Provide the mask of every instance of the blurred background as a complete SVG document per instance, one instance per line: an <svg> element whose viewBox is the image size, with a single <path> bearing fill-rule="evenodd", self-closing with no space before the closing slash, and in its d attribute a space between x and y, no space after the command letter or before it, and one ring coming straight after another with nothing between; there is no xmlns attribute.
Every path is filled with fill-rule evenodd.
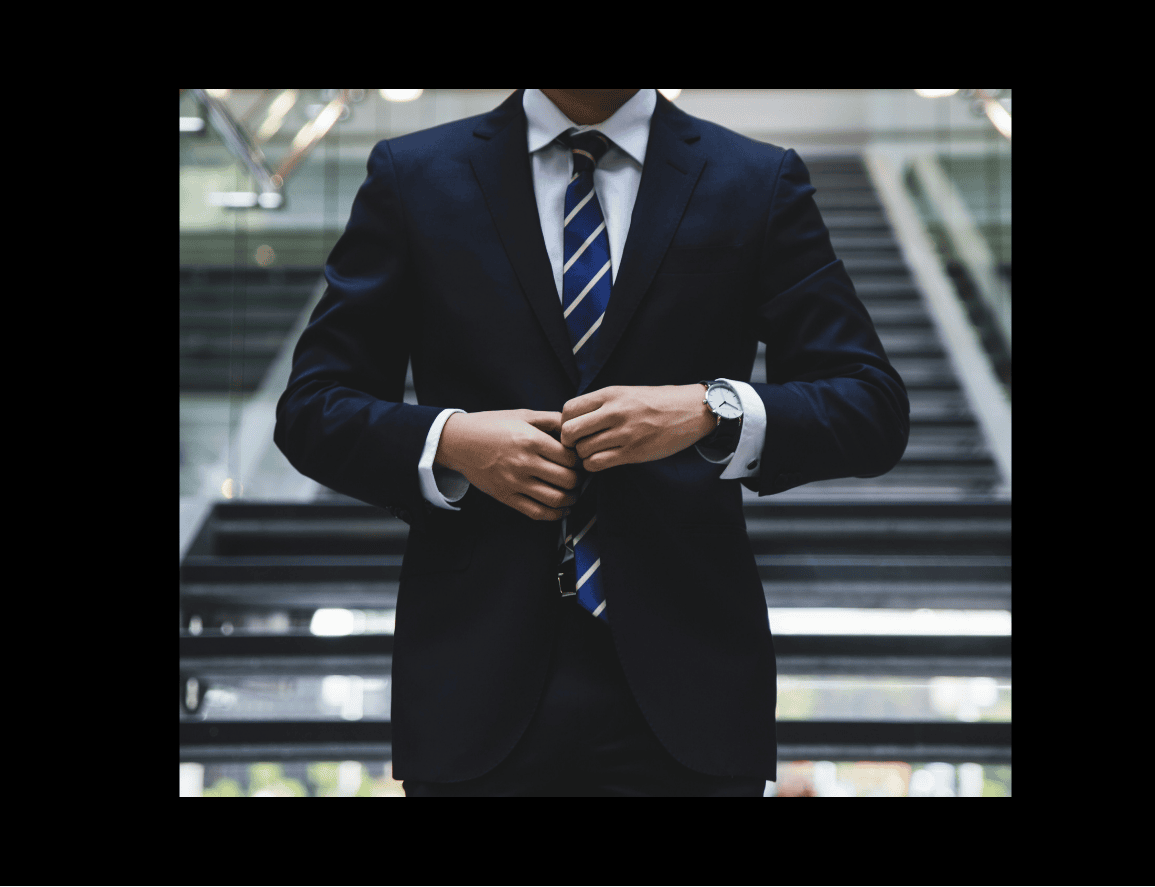
<svg viewBox="0 0 1155 887"><path fill-rule="evenodd" d="M766 785L766 796L1010 797L1011 637L1011 89L662 89L685 112L799 153L808 167L831 238L911 395L911 440L902 462L885 477L818 482L762 499L744 489L747 525L761 572L778 659L779 779ZM182 796L404 796L391 774L390 691L393 613L408 526L382 511L325 489L293 470L272 442L276 403L287 382L293 348L324 288L322 266L343 230L375 142L495 109L514 89L181 89L180 94L180 727ZM753 381L766 381L760 353ZM405 400L416 404L410 376Z"/></svg>

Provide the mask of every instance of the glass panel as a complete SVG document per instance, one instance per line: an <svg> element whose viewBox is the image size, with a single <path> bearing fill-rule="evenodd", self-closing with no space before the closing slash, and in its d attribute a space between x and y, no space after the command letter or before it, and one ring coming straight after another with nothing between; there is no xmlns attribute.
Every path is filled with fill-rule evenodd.
<svg viewBox="0 0 1155 887"><path fill-rule="evenodd" d="M954 677L799 676L779 674L777 720L818 720L1011 722L1011 680L980 676ZM181 714L182 720L215 721L309 720L390 720L391 678L387 673L330 675L296 674L284 668L270 675L232 674L209 667L196 673L197 688L204 696L196 715Z"/></svg>
<svg viewBox="0 0 1155 887"><path fill-rule="evenodd" d="M943 263L1009 397L1010 389L1012 338L1012 175L1011 142L992 125L976 130L960 125L957 106L970 104L972 116L986 117L983 102L962 94L933 99L940 124L932 147L909 150L904 180ZM1009 112L1012 90L988 90Z"/></svg>
<svg viewBox="0 0 1155 887"><path fill-rule="evenodd" d="M778 720L944 721L1011 721L1011 680L988 677L930 677L799 676L779 674L777 683L778 701L776 716Z"/></svg>
<svg viewBox="0 0 1155 887"><path fill-rule="evenodd" d="M190 716L182 711L181 720L210 721L317 721L352 720L388 721L390 717L391 695L391 678L387 675L336 675L294 674L291 669L279 669L271 675L239 675L215 672L210 668L197 672L197 680L204 695L198 713Z"/></svg>

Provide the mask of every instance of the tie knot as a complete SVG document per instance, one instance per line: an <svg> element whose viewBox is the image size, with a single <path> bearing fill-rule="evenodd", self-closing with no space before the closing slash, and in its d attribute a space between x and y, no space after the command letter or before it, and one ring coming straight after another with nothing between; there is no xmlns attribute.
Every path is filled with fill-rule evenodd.
<svg viewBox="0 0 1155 887"><path fill-rule="evenodd" d="M602 133L595 131L587 131L579 133L567 133L560 136L561 141L569 147L573 153L574 161L574 173L580 173L592 170L604 155L609 147L609 141Z"/></svg>

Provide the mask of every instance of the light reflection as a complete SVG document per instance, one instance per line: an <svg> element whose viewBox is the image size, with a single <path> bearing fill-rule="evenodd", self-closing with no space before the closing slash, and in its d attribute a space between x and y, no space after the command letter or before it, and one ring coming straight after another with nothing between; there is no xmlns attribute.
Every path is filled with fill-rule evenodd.
<svg viewBox="0 0 1155 887"><path fill-rule="evenodd" d="M379 89L379 93L382 98L388 101L395 102L406 102L414 100L422 95L424 89Z"/></svg>
<svg viewBox="0 0 1155 887"><path fill-rule="evenodd" d="M266 141L274 135L280 128L285 117L296 102L298 97L298 89L285 89L274 101L269 107L267 117L255 136L255 140L258 144Z"/></svg>
<svg viewBox="0 0 1155 887"><path fill-rule="evenodd" d="M302 151L316 139L320 137L328 131L341 113L344 106L340 100L335 100L327 105L316 118L302 127L291 143L291 153L296 154Z"/></svg>
<svg viewBox="0 0 1155 887"><path fill-rule="evenodd" d="M361 676L329 675L322 679L321 692L323 703L339 710L340 717L345 720L361 720L364 716L365 680Z"/></svg>
<svg viewBox="0 0 1155 887"><path fill-rule="evenodd" d="M989 99L984 102L985 111L992 124L998 129L1001 134L1008 138L1011 138L1012 132L1012 120L1011 116L1004 106L998 101L994 99Z"/></svg>
<svg viewBox="0 0 1155 887"><path fill-rule="evenodd" d="M888 610L844 608L768 608L770 626L773 634L918 635L1011 635L1011 612L1003 610L948 610L944 609Z"/></svg>
<svg viewBox="0 0 1155 887"><path fill-rule="evenodd" d="M998 701L999 683L992 677L934 677L929 681L930 700L933 707L938 713L956 718L965 722L975 722L980 720L984 709L988 709Z"/></svg>
<svg viewBox="0 0 1155 887"><path fill-rule="evenodd" d="M1011 722L1011 681L987 676L941 676L918 678L879 675L875 676L779 674L776 681L777 689L776 718L781 721L825 719L874 720L940 720Z"/></svg>

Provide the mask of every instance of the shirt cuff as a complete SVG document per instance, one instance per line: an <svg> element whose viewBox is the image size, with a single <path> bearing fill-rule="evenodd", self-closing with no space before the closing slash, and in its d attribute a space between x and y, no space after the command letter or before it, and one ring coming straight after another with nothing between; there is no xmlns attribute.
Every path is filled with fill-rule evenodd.
<svg viewBox="0 0 1155 887"><path fill-rule="evenodd" d="M449 503L459 501L469 489L469 483L463 474L433 463L443 428L449 416L455 413L465 413L460 409L446 409L440 413L431 426L418 466L420 486L424 498L435 506L443 509L461 511Z"/></svg>
<svg viewBox="0 0 1155 887"><path fill-rule="evenodd" d="M762 451L765 440L766 422L765 405L752 386L747 383L728 379L719 379L732 385L737 393L743 409L743 417L739 440L733 452L720 457L717 450L708 450L697 444L699 454L707 461L728 466L720 475L720 479L735 479L759 476Z"/></svg>

